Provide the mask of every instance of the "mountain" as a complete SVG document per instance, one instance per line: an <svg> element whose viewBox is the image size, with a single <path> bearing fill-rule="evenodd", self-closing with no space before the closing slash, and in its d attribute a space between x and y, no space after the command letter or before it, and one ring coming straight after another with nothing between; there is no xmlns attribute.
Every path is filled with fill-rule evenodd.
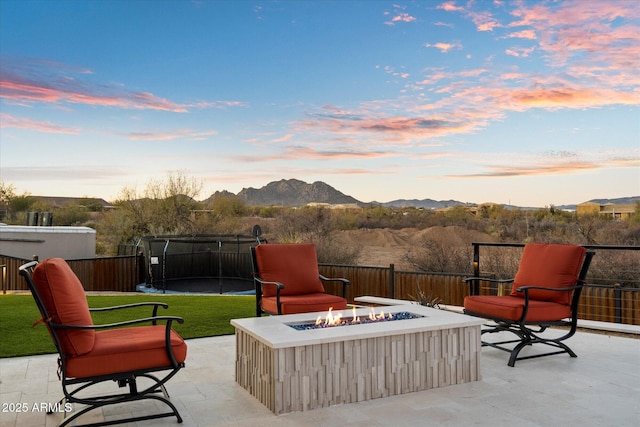
<svg viewBox="0 0 640 427"><path fill-rule="evenodd" d="M344 194L327 184L319 181L311 184L295 179L282 180L272 182L259 189L251 188L244 188L236 195L248 205L253 206L301 206L311 203L346 204L360 204L362 203L350 196Z"/></svg>
<svg viewBox="0 0 640 427"><path fill-rule="evenodd" d="M360 206L375 205L400 208L409 207L428 209L438 209L456 206L477 206L477 203L463 202L455 200L413 199L400 199L387 202L375 202L366 203L358 200L337 190L324 182L318 181L311 184L295 179L283 179L279 181L273 181L258 189L251 187L242 189L236 196L250 206L280 206L297 207L312 203L325 203L334 205L341 204L356 204ZM636 196L612 199L595 199L589 201L601 204L613 203L618 204L634 204L640 197ZM221 192L217 191L206 200L212 200L216 197L234 195L226 190ZM533 207L523 207L504 205L506 209L540 209ZM563 205L556 208L575 210L576 205Z"/></svg>

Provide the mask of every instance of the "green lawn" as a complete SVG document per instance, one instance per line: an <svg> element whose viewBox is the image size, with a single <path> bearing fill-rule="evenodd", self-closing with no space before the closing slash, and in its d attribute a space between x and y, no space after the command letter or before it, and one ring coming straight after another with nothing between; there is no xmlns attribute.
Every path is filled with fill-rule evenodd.
<svg viewBox="0 0 640 427"><path fill-rule="evenodd" d="M183 317L184 324L174 323L174 328L184 339L233 334L235 329L230 325L230 319L251 317L255 316L255 296L149 295L134 295L125 294L114 296L87 296L90 307L103 307L148 301L164 302L169 305L168 309L159 309L158 315L169 315ZM32 326L41 316L31 295L0 295L0 358L39 354L54 353L55 348L45 326L41 323L32 328ZM93 313L94 324L102 324L151 316L151 307L97 313Z"/></svg>

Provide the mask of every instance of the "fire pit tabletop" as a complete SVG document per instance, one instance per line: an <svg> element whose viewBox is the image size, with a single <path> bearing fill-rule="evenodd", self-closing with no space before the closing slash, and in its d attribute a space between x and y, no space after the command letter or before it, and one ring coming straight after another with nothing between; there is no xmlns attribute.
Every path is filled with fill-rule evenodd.
<svg viewBox="0 0 640 427"><path fill-rule="evenodd" d="M231 320L231 324L269 347L274 349L341 341L347 337L351 339L362 339L423 331L438 330L482 325L483 320L462 314L423 306L415 304L402 305L377 308L376 314L383 310L385 314L407 312L423 316L410 319L328 327L317 329L297 330L289 326L290 324L313 323L320 315L323 319L327 312L235 319ZM333 311L333 315L341 314L343 318L352 318L353 310L347 310ZM370 314L371 308L360 308L356 310L358 316L366 317Z"/></svg>

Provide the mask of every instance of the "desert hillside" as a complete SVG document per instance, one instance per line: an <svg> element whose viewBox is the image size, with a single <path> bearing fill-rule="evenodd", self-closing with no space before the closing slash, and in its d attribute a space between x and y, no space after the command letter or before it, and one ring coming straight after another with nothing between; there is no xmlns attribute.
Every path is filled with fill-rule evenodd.
<svg viewBox="0 0 640 427"><path fill-rule="evenodd" d="M411 266L405 255L411 251L419 251L426 240L434 241L454 247L470 246L472 242L488 242L494 240L488 234L456 226L443 227L437 226L424 229L405 228L400 230L386 229L366 229L341 231L336 238L340 244L347 246L358 246L362 248L358 261L358 265L375 266L387 266L392 263L400 270L412 270Z"/></svg>

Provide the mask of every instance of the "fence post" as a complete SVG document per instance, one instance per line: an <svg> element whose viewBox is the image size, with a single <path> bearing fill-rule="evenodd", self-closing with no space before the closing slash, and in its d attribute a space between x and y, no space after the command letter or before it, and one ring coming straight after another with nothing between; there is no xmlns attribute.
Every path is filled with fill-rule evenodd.
<svg viewBox="0 0 640 427"><path fill-rule="evenodd" d="M3 265L0 265L0 271L2 284L2 288L3 294L6 294L7 288L7 267L4 263Z"/></svg>
<svg viewBox="0 0 640 427"><path fill-rule="evenodd" d="M389 276L390 298L395 298L395 270L394 265L392 262L389 266Z"/></svg>
<svg viewBox="0 0 640 427"><path fill-rule="evenodd" d="M622 296L621 285L617 282L614 286L614 322L620 324L622 323Z"/></svg>
<svg viewBox="0 0 640 427"><path fill-rule="evenodd" d="M481 246L477 243L472 243L473 247L473 277L480 277L480 264L479 266L480 258L479 251ZM479 295L480 291L480 283L478 279L474 279L472 283L472 290L471 295Z"/></svg>

